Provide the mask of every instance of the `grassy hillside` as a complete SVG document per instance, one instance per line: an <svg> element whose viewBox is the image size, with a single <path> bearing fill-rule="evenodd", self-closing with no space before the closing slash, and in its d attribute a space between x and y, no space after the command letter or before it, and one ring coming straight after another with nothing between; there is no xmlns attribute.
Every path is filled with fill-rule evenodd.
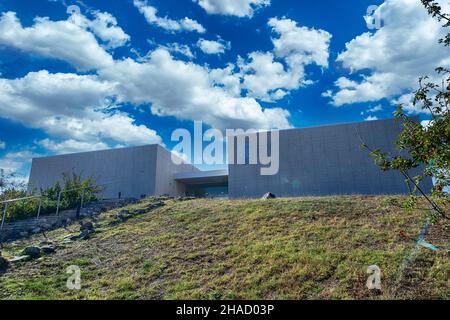
<svg viewBox="0 0 450 320"><path fill-rule="evenodd" d="M81 299L281 299L369 299L450 298L450 233L438 228L432 228L426 240L441 248L437 253L422 247L402 273L398 270L413 251L416 239L424 223L423 213L419 211L407 212L400 208L401 197L343 197L232 201L222 200L165 201L165 206L115 225L111 224L117 211L104 214L96 223L97 231L90 240L68 242L63 239L71 232L64 229L56 230L46 235L58 248L55 253L34 261L14 265L0 277L0 299L32 298ZM371 292L366 288L367 266L377 264L382 270L382 289L380 293ZM66 267L77 264L82 269L82 288L79 292L66 289ZM2 255L11 257L30 244L39 244L44 238L40 235L28 240L5 244ZM155 200L147 199L134 208L143 208ZM70 228L74 233L78 228L74 226Z"/></svg>

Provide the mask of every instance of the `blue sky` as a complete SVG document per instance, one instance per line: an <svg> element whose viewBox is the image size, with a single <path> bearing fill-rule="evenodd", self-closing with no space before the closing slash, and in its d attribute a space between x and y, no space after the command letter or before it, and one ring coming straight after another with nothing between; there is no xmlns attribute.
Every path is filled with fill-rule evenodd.
<svg viewBox="0 0 450 320"><path fill-rule="evenodd" d="M171 132L177 128L191 129L193 120L203 120L206 127L229 128L238 127L259 129L301 127L389 118L399 102L405 103L409 112L426 120L428 115L410 104L410 93L414 90L418 76L432 73L435 66L448 64L448 52L436 43L442 31L439 25L428 17L418 0L342 0L307 1L269 0L125 0L119 1L95 0L3 0L0 4L0 166L27 176L31 157L36 156L156 143L172 147ZM364 17L372 5L379 6L373 15L383 23L377 28L370 28Z"/></svg>

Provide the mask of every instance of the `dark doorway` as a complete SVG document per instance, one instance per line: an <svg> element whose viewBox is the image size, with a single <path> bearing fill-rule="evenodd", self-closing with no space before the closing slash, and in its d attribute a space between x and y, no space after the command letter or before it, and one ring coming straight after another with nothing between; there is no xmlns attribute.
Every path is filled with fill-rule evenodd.
<svg viewBox="0 0 450 320"><path fill-rule="evenodd" d="M186 196L190 197L203 198L228 198L228 183L221 184L190 184L186 185Z"/></svg>

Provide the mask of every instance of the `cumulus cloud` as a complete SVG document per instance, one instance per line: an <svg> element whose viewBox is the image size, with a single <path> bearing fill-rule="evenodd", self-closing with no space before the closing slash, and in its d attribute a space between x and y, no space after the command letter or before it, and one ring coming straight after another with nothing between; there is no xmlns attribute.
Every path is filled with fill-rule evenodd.
<svg viewBox="0 0 450 320"><path fill-rule="evenodd" d="M94 20L90 20L83 15L76 12L73 13L70 19L72 22L87 30L91 31L93 33L100 39L105 43L107 48L115 48L120 47L124 45L130 40L130 36L126 34L120 26L118 26L117 19L113 16L107 12L103 12L95 11L93 14L95 18Z"/></svg>
<svg viewBox="0 0 450 320"><path fill-rule="evenodd" d="M0 169L2 169L6 171L7 172L14 172L18 170L18 169L22 167L22 163L16 159L11 159L8 155L1 159L0 160Z"/></svg>
<svg viewBox="0 0 450 320"><path fill-rule="evenodd" d="M361 102L377 101L384 98L389 98L394 103L398 101L408 102L410 98L410 92L418 88L417 80L421 75L434 75L434 68L438 66L450 67L450 60L447 49L438 43L438 39L444 36L445 31L437 21L428 15L419 0L386 0L375 13L383 18L384 24L378 31L363 33L346 44L346 50L338 55L337 61L353 73L352 77L342 77L335 82L336 89L327 93L331 98L332 104L336 106ZM440 1L445 12L450 11L450 5L444 1ZM411 112L419 112L418 108L409 105Z"/></svg>
<svg viewBox="0 0 450 320"><path fill-rule="evenodd" d="M271 18L268 23L272 30L275 36L272 40L274 47L273 52L253 52L248 55L248 61L241 59L238 64L243 75L243 88L248 90L251 96L268 101L273 101L281 99L291 90L298 89L300 86L310 84L311 80L305 79L305 65L314 64L323 68L328 68L329 48L331 34L323 30L318 30L311 28L298 26L296 22L290 19L285 19Z"/></svg>
<svg viewBox="0 0 450 320"><path fill-rule="evenodd" d="M365 118L365 121L374 121L378 120L378 117L376 116L367 116L369 117Z"/></svg>
<svg viewBox="0 0 450 320"><path fill-rule="evenodd" d="M161 116L173 116L185 120L196 120L200 119L213 126L221 128L248 127L254 127L263 129L270 128L285 128L290 127L288 120L289 112L281 108L265 109L253 98L245 97L236 97L220 86L215 86L211 76L211 70L206 67L174 59L167 50L160 48L151 53L146 63L139 63L131 59L116 62L112 67L99 70L100 76L106 80L117 83L117 90L119 101L127 101L137 104L151 104L153 114ZM128 79L122 82L121 79Z"/></svg>
<svg viewBox="0 0 450 320"><path fill-rule="evenodd" d="M282 98L287 94L286 90L296 89L299 87L304 76L304 71L302 66L300 65L294 70L286 70L282 63L274 61L274 55L270 52L254 52L249 54L249 61L247 62L242 61L239 63L243 76L243 88L247 89L252 96L265 100L275 100Z"/></svg>
<svg viewBox="0 0 450 320"><path fill-rule="evenodd" d="M6 147L6 143L4 141L0 140L0 150L3 149L7 148Z"/></svg>
<svg viewBox="0 0 450 320"><path fill-rule="evenodd" d="M272 30L279 37L271 39L274 45L274 52L277 57L286 59L287 63L292 67L295 63L305 64L314 63L324 68L328 67L329 51L330 42L332 35L326 31L302 26L298 26L296 22L290 19L285 19L271 18L268 23Z"/></svg>
<svg viewBox="0 0 450 320"><path fill-rule="evenodd" d="M380 104L378 105L377 105L373 107L368 109L367 112L369 113L373 113L378 112L383 110L383 108L381 104Z"/></svg>
<svg viewBox="0 0 450 320"><path fill-rule="evenodd" d="M161 138L157 135L156 131L150 129L143 125L136 125L134 119L127 113L117 111L112 113L93 111L88 113L84 118L62 117L45 119L44 123L46 127L46 131L53 136L57 136L77 139L83 141L89 141L94 142L104 140L112 140L118 143L130 146L137 145L142 145L158 143L162 142Z"/></svg>
<svg viewBox="0 0 450 320"><path fill-rule="evenodd" d="M242 17L251 17L255 11L263 7L269 6L271 2L270 0L193 0L196 2L209 14L217 14L233 16Z"/></svg>
<svg viewBox="0 0 450 320"><path fill-rule="evenodd" d="M223 89L232 96L237 97L241 97L241 75L239 72L235 72L236 66L230 62L225 68L219 68L210 70L209 74L210 80L213 86L219 87Z"/></svg>
<svg viewBox="0 0 450 320"><path fill-rule="evenodd" d="M134 120L128 114L118 111L108 110L112 102L109 97L113 97L116 84L101 80L97 76L69 74L51 74L46 71L30 73L22 78L12 80L6 79L0 79L0 112L2 117L17 121L29 127L42 129L49 134L64 139L72 139L81 142L89 142L95 145L104 140L108 140L129 145L147 144L160 142L161 138L157 135L155 131L143 126L136 125Z"/></svg>
<svg viewBox="0 0 450 320"><path fill-rule="evenodd" d="M111 95L114 89L114 85L105 81L99 81L96 76L56 73L58 74L51 74L46 71L28 73L25 77L11 80L9 79L0 79L0 108L2 116L7 117L13 120L20 120L30 124L40 120L37 118L51 117L56 114L68 116L81 116L87 108L104 108L109 105L109 101L105 98Z"/></svg>
<svg viewBox="0 0 450 320"><path fill-rule="evenodd" d="M414 98L414 94L412 93L405 93L396 98L391 99L391 103L394 105L402 105L405 112L411 115L416 115L420 114L431 115L431 113L428 108L424 109L422 108L421 104L416 104L415 106L413 102ZM435 78L435 82L439 82L439 80ZM416 87L417 89L417 84Z"/></svg>
<svg viewBox="0 0 450 320"><path fill-rule="evenodd" d="M0 79L0 117L16 121L28 127L42 129L50 138L39 141L40 145L53 152L70 152L100 149L117 145L138 145L163 142L159 135L153 130L143 125L139 125L130 114L120 111L120 107L124 102L136 105L149 105L153 114L159 116L172 116L182 120L202 120L209 125L220 128L255 128L259 129L290 128L289 112L282 108L265 108L252 96L241 96L242 74L237 66L230 64L224 68L211 69L207 66L179 60L172 56L171 52L190 53L181 45L170 45L157 48L145 57L136 61L130 58L114 61L111 56L98 42L102 38L107 45L115 46L127 37L100 36L100 31L79 21L74 21L73 16L67 21L51 21L46 18L38 18L30 28L24 28L14 13L7 13L1 18L0 30L6 31L0 34L0 42L47 57L55 57L71 63L81 69L95 69L97 74L87 75L52 73L44 70L30 73L21 78L13 79ZM73 44L76 48L75 53L69 49ZM78 40L73 43L70 33ZM117 26L114 21L110 21L110 26ZM283 92L275 92L279 97Z"/></svg>
<svg viewBox="0 0 450 320"><path fill-rule="evenodd" d="M206 29L199 23L195 20L185 17L184 19L176 20L171 19L167 17L159 17L157 14L158 12L156 8L148 4L147 0L133 0L134 5L145 18L149 24L155 25L161 28L171 32L187 31L192 32L205 33Z"/></svg>
<svg viewBox="0 0 450 320"><path fill-rule="evenodd" d="M220 39L216 41L212 40L200 39L197 43L197 45L204 53L209 54L221 54L225 53L225 50L230 50L231 48L231 44L230 42L226 42Z"/></svg>
<svg viewBox="0 0 450 320"><path fill-rule="evenodd" d="M16 173L19 171L23 171L22 169L31 163L31 159L40 155L32 151L28 150L23 151L15 152L10 152L6 154L3 158L0 158L0 169L2 169L9 173ZM16 177L20 180L24 180L23 177Z"/></svg>
<svg viewBox="0 0 450 320"><path fill-rule="evenodd" d="M62 60L66 61L80 70L92 70L112 64L113 60L109 53L98 43L94 35L70 20L52 21L47 18L36 18L33 26L24 28L14 12L5 12L0 18L0 44L10 46L24 51Z"/></svg>
<svg viewBox="0 0 450 320"><path fill-rule="evenodd" d="M431 125L433 122L432 120L423 120L425 121L421 121L421 125L426 129L428 129Z"/></svg>
<svg viewBox="0 0 450 320"><path fill-rule="evenodd" d="M176 43L169 43L165 45L160 45L157 47L165 49L170 52L174 54L179 54L188 58L191 59L195 58L195 56L191 49L188 45L181 44L174 42Z"/></svg>
<svg viewBox="0 0 450 320"><path fill-rule="evenodd" d="M34 152L32 147L29 147L28 150L18 151L13 151L8 153L1 158L0 159L0 169L4 170L8 174L12 174L14 175L7 180L15 187L20 189L25 188L29 179L28 174L30 170L31 162L32 158L38 157L43 155Z"/></svg>
<svg viewBox="0 0 450 320"><path fill-rule="evenodd" d="M383 106L380 104L379 103L378 105L371 107L366 110L361 112L361 115L367 114L380 112L383 111Z"/></svg>
<svg viewBox="0 0 450 320"><path fill-rule="evenodd" d="M95 143L79 141L72 139L66 140L58 143L53 140L47 138L42 140L38 142L41 146L50 151L56 154L65 154L81 152L101 150L107 149L109 148L107 144L102 142L93 142Z"/></svg>

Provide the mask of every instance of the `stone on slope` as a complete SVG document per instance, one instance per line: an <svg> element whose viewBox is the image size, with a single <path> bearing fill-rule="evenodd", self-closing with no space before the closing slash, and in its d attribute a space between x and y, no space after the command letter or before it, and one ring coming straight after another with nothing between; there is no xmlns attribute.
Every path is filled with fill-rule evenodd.
<svg viewBox="0 0 450 320"><path fill-rule="evenodd" d="M86 222L82 222L80 226L80 230L81 232L86 231L94 231L94 226L92 222L88 221Z"/></svg>
<svg viewBox="0 0 450 320"><path fill-rule="evenodd" d="M267 200L268 199L275 199L276 197L275 195L269 192L265 194L261 199Z"/></svg>
<svg viewBox="0 0 450 320"><path fill-rule="evenodd" d="M9 261L5 258L1 256L0 257L0 272L5 272L9 266Z"/></svg>
<svg viewBox="0 0 450 320"><path fill-rule="evenodd" d="M22 251L22 255L24 256L28 256L33 259L36 259L40 257L41 255L41 249L37 247L27 247Z"/></svg>

